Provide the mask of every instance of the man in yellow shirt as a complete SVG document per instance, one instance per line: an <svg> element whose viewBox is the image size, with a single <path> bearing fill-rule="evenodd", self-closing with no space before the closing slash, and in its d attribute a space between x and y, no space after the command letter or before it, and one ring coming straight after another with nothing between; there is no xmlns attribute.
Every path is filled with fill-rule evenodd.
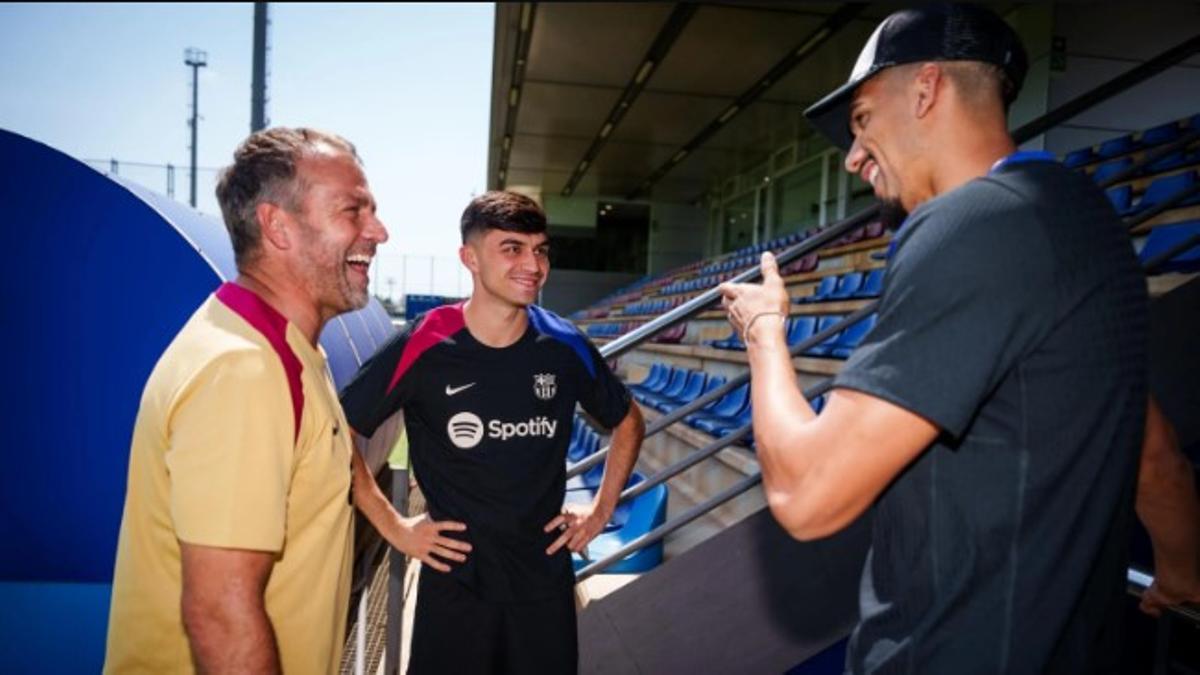
<svg viewBox="0 0 1200 675"><path fill-rule="evenodd" d="M342 138L309 129L275 128L253 134L235 151L235 162L221 175L217 194L232 241L240 276L205 300L163 354L147 382L133 435L127 493L116 559L105 672L251 672L326 673L337 669L345 630L352 556L352 463L360 463L318 340L323 325L334 316L367 303L368 269L377 246L388 239L353 146ZM421 528L427 539L455 525L432 523ZM396 523L376 523L388 538L396 542Z"/></svg>

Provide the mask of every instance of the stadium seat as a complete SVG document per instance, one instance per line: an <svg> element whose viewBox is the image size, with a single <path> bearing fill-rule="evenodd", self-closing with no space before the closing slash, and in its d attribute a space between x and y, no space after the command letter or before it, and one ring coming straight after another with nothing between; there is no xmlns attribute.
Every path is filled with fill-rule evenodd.
<svg viewBox="0 0 1200 675"><path fill-rule="evenodd" d="M1126 215L1132 212L1132 186L1127 184L1116 187L1106 190L1106 195L1119 215Z"/></svg>
<svg viewBox="0 0 1200 675"><path fill-rule="evenodd" d="M816 329L816 317L812 316L799 316L792 318L789 322L786 340L789 347L793 347L814 334Z"/></svg>
<svg viewBox="0 0 1200 675"><path fill-rule="evenodd" d="M629 389L634 392L645 391L649 392L658 390L662 383L664 383L669 375L669 367L661 363L654 363L650 368L645 379L638 383L630 385Z"/></svg>
<svg viewBox="0 0 1200 675"><path fill-rule="evenodd" d="M703 371L689 371L683 389L674 396L650 399L649 405L660 412L667 412L687 402L694 400L702 393L708 375Z"/></svg>
<svg viewBox="0 0 1200 675"><path fill-rule="evenodd" d="M652 342L664 344L678 344L682 342L687 332L688 322L683 321L661 332L652 339Z"/></svg>
<svg viewBox="0 0 1200 675"><path fill-rule="evenodd" d="M664 413L669 413L680 407L689 404L726 383L726 378L719 376L712 376L707 378L701 390L697 391L693 394L690 390L686 390L679 398L668 404L664 408L656 404L654 407ZM717 403L721 399L716 399L700 409L703 410L710 408Z"/></svg>
<svg viewBox="0 0 1200 675"><path fill-rule="evenodd" d="M869 272L865 278L861 287L854 296L857 298L871 298L880 296L883 288L883 281L885 272L885 268L877 268Z"/></svg>
<svg viewBox="0 0 1200 675"><path fill-rule="evenodd" d="M1140 212L1176 198L1180 194L1195 187L1197 179L1195 170L1181 173L1160 177L1151 182L1133 211ZM1189 196L1173 204L1173 206L1182 206L1200 204L1200 192Z"/></svg>
<svg viewBox="0 0 1200 675"><path fill-rule="evenodd" d="M837 344L839 334L835 333L818 344L803 352L806 356L825 356L830 354ZM817 330L818 333L840 322L845 317L842 315L827 315L821 317L818 323Z"/></svg>
<svg viewBox="0 0 1200 675"><path fill-rule="evenodd" d="M632 392L636 400L643 402L649 397L654 396L660 396L677 386L681 389L688 370L671 366L666 378L658 388L654 390L645 390Z"/></svg>
<svg viewBox="0 0 1200 675"><path fill-rule="evenodd" d="M834 348L831 355L835 358L845 359L849 357L852 352L862 341L865 336L874 326L876 322L876 315L871 314L842 331Z"/></svg>
<svg viewBox="0 0 1200 675"><path fill-rule="evenodd" d="M639 399L642 403L652 406L657 401L673 399L679 396L685 388L693 371L682 368L676 368L671 380L669 384L661 392L647 393Z"/></svg>
<svg viewBox="0 0 1200 675"><path fill-rule="evenodd" d="M668 500L668 487L664 484L659 484L635 498L618 505L613 517L602 533L590 542L587 549L591 560L603 559L665 522ZM605 570L600 574L628 574L648 571L661 563L663 558L663 545L661 541L628 556ZM584 487L568 490L566 502L592 503L596 488ZM572 553L573 566L576 572L589 564L581 555ZM644 475L634 472L626 486L631 487L645 481Z"/></svg>
<svg viewBox="0 0 1200 675"><path fill-rule="evenodd" d="M1200 163L1200 155L1190 154L1181 149L1175 150L1161 157L1146 165L1144 171L1148 174L1154 174L1164 172L1190 164Z"/></svg>
<svg viewBox="0 0 1200 675"><path fill-rule="evenodd" d="M1168 123L1157 126L1147 130L1141 135L1141 144L1146 147L1160 145L1174 141L1180 136L1180 129L1177 122L1172 121Z"/></svg>
<svg viewBox="0 0 1200 675"><path fill-rule="evenodd" d="M826 395L820 395L809 401L811 407L816 414L820 414L823 408L826 401Z"/></svg>
<svg viewBox="0 0 1200 675"><path fill-rule="evenodd" d="M860 289L862 285L864 275L860 272L850 272L841 276L834 291L829 294L828 300L843 300L853 297Z"/></svg>
<svg viewBox="0 0 1200 675"><path fill-rule="evenodd" d="M1143 265L1150 260L1189 239L1200 234L1200 219L1175 224L1156 227L1150 233L1139 255L1139 259ZM1157 274L1168 272L1191 272L1200 271L1200 243L1174 256L1171 260L1151 272Z"/></svg>
<svg viewBox="0 0 1200 675"><path fill-rule="evenodd" d="M1098 157L1104 159L1116 157L1127 154L1135 150L1138 146L1133 139L1132 134L1126 134L1126 135L1106 141L1100 144L1096 153Z"/></svg>
<svg viewBox="0 0 1200 675"><path fill-rule="evenodd" d="M831 275L823 277L814 291L811 295L799 298L796 301L800 303L808 303L824 301L834 291L837 286L838 279L836 275Z"/></svg>
<svg viewBox="0 0 1200 675"><path fill-rule="evenodd" d="M735 417L748 407L750 398L749 391L749 383L745 383L730 391L709 408L709 407L693 413L685 417L685 423L694 428L700 429L699 423L705 420L714 421L722 421Z"/></svg>
<svg viewBox="0 0 1200 675"><path fill-rule="evenodd" d="M1063 163L1066 168L1075 168L1089 164L1095 160L1095 153L1091 147L1087 147L1068 153L1064 158Z"/></svg>
<svg viewBox="0 0 1200 675"><path fill-rule="evenodd" d="M1132 161L1129 157L1101 164L1095 171L1092 177L1095 182L1101 183L1122 172L1132 166Z"/></svg>
<svg viewBox="0 0 1200 675"><path fill-rule="evenodd" d="M730 418L708 419L700 419L694 427L715 437L721 437L741 427L751 423L752 417L752 409L749 403L736 415Z"/></svg>

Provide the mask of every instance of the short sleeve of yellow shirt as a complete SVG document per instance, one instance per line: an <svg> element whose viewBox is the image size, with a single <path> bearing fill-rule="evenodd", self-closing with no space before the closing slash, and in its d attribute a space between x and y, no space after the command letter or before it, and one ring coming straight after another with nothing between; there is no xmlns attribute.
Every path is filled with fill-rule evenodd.
<svg viewBox="0 0 1200 675"><path fill-rule="evenodd" d="M283 550L286 526L288 492L293 466L295 432L289 394L281 364L251 349L228 352L201 369L175 396L168 419L168 442L165 457L170 483L170 513L178 539L191 544L276 552Z"/></svg>

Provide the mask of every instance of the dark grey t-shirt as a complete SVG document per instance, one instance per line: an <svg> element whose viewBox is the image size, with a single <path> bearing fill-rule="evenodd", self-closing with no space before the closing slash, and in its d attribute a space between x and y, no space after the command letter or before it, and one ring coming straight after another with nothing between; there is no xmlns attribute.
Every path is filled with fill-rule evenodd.
<svg viewBox="0 0 1200 675"><path fill-rule="evenodd" d="M837 377L835 386L870 393L927 418L942 430L941 437L890 484L876 505L873 542L861 585L861 621L850 642L847 668L854 673L988 673L1087 672L1102 667L1107 636L1119 614L1136 469L1146 403L1145 372L1146 290L1128 238L1105 196L1085 177L1050 161L1013 163L916 208L902 228L887 274L876 325Z"/></svg>

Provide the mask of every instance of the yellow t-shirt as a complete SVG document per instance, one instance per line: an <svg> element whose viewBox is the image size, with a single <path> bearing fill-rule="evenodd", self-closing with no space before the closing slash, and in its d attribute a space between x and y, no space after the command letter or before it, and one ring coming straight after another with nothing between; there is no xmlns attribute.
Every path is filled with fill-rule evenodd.
<svg viewBox="0 0 1200 675"><path fill-rule="evenodd" d="M156 364L144 391L133 435L126 497L116 558L105 668L106 673L191 673L194 667L181 616L181 569L179 540L198 545L277 552L265 595L265 608L273 625L284 673L331 673L338 667L345 630L352 566L351 436L321 349L308 343L299 330L246 289L227 283L195 312Z"/></svg>

